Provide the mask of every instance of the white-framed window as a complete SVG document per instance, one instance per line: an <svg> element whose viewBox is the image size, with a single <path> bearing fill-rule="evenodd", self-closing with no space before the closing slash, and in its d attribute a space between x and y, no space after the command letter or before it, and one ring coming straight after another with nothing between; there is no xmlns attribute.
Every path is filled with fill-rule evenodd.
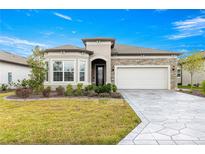
<svg viewBox="0 0 205 154"><path fill-rule="evenodd" d="M46 61L45 64L46 72L45 81L49 82L48 81L49 66L48 61Z"/></svg>
<svg viewBox="0 0 205 154"><path fill-rule="evenodd" d="M177 69L177 77L181 77L181 69Z"/></svg>
<svg viewBox="0 0 205 154"><path fill-rule="evenodd" d="M74 81L74 61L64 61L64 81Z"/></svg>
<svg viewBox="0 0 205 154"><path fill-rule="evenodd" d="M79 66L79 81L81 82L85 82L86 78L86 61L80 60L78 64Z"/></svg>
<svg viewBox="0 0 205 154"><path fill-rule="evenodd" d="M62 61L55 61L53 64L53 81L63 81L63 65Z"/></svg>
<svg viewBox="0 0 205 154"><path fill-rule="evenodd" d="M12 72L8 72L8 83L10 84L12 81Z"/></svg>

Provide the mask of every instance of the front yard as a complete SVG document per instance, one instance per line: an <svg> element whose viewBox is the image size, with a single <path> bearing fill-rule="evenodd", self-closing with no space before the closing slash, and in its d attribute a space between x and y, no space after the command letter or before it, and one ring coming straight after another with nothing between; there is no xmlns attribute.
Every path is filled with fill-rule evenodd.
<svg viewBox="0 0 205 154"><path fill-rule="evenodd" d="M13 94L11 93L2 93L0 96L0 144L116 144L133 129L134 129L136 125L140 123L140 120L126 102L122 99L82 99L75 98L54 100L55 99L32 101L12 101L4 100L3 97Z"/></svg>

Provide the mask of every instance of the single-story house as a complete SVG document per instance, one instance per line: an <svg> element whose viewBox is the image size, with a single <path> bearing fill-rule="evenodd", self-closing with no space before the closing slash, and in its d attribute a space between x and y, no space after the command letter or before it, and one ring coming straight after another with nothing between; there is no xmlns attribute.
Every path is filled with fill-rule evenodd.
<svg viewBox="0 0 205 154"><path fill-rule="evenodd" d="M184 69L182 64L179 64L177 70L177 76L178 84L181 85L187 86L187 85L191 84L191 76L189 72L185 70ZM205 51L201 53L204 55L204 67L200 72L196 72L193 77L193 84L201 84L203 80L204 81L205 79Z"/></svg>
<svg viewBox="0 0 205 154"><path fill-rule="evenodd" d="M125 45L117 44L115 39L111 38L87 38L82 40L85 46L84 48L80 48L75 46L70 45L66 45L48 49L46 49L44 53L48 71L45 83L46 86L51 86L53 89L60 85L66 87L67 84L77 85L79 83L83 83L84 85L93 84L97 84L112 83L116 84L119 89L175 89L177 85L177 56L181 54L174 52L140 47Z"/></svg>
<svg viewBox="0 0 205 154"><path fill-rule="evenodd" d="M9 85L10 83L17 82L19 80L21 80L29 78L29 75L31 70L28 65L27 63L27 59L23 57L7 52L3 51L0 51L0 84L5 84Z"/></svg>

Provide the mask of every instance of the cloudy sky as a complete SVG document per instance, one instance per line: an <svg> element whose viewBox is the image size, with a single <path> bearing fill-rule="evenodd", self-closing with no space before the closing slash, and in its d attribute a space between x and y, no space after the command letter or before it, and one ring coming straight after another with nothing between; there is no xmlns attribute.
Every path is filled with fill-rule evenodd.
<svg viewBox="0 0 205 154"><path fill-rule="evenodd" d="M31 50L34 46L38 45L43 48L56 47L54 46L69 44L84 47L80 38L95 37L111 37L116 39L117 43L133 45L151 48L163 49L166 50L182 52L186 54L194 51L205 50L205 10L0 10L0 50L9 51L24 56L28 56L31 52Z"/></svg>

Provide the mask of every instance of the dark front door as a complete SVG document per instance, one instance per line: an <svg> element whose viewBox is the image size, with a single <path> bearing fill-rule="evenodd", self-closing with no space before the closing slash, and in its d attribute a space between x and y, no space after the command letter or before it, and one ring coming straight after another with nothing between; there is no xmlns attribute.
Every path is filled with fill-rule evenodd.
<svg viewBox="0 0 205 154"><path fill-rule="evenodd" d="M100 85L104 84L104 65L96 65L96 85Z"/></svg>

